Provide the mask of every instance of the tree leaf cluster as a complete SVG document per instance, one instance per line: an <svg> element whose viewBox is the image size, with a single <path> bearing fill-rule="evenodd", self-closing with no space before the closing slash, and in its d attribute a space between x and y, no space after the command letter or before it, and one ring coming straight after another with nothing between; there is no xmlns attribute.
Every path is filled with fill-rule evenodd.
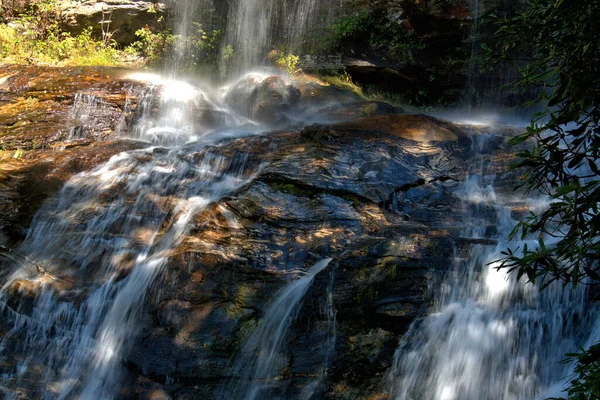
<svg viewBox="0 0 600 400"><path fill-rule="evenodd" d="M532 210L527 218L518 224L511 236L523 238L538 237L538 246L506 250L500 265L533 283L540 282L542 289L554 281L573 286L600 282L599 259L600 242L598 235L600 224L598 205L600 198L600 108L598 103L600 92L600 1L578 0L531 0L510 14L488 16L488 23L495 24L496 32L492 42L482 46L484 63L492 69L505 62L519 69L520 78L512 84L515 91L526 91L536 88L542 89L535 102L546 103L545 111L536 115L526 131L512 139L512 145L527 144L513 168L523 171L521 188L528 192L546 194L550 205L541 211ZM577 362L567 390L568 398L577 400L600 399L600 343L569 356L566 362Z"/></svg>
<svg viewBox="0 0 600 400"><path fill-rule="evenodd" d="M600 280L598 254L600 249L598 203L600 196L600 110L598 102L600 89L600 2L576 0L534 0L514 13L488 18L497 28L493 43L483 46L485 62L491 66L504 62L514 65L526 61L520 68L521 78L513 84L515 90L527 90L533 87L543 87L536 101L547 104L545 111L537 115L525 132L512 139L512 144L532 143L531 147L518 154L520 160L512 167L523 170L522 187L528 192L541 192L550 198L550 206L543 211L530 213L529 217L518 225L512 236L530 237L534 235L539 237L540 247L506 252L503 266L518 271L520 277L527 276L532 283L542 279L545 284L557 279L575 285L588 280Z"/></svg>

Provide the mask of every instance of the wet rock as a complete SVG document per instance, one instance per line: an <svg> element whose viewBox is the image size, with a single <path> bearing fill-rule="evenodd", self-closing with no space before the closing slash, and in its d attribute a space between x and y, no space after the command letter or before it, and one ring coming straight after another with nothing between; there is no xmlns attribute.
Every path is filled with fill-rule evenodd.
<svg viewBox="0 0 600 400"><path fill-rule="evenodd" d="M290 84L286 83L283 77L277 76L271 76L266 78L259 76L249 75L232 86L225 95L225 102L242 115L257 121L270 124L274 123L284 117L284 113L297 103L300 97L300 92L297 88Z"/></svg>
<svg viewBox="0 0 600 400"><path fill-rule="evenodd" d="M364 100L360 95L350 90L343 89L311 78L308 75L305 79L301 77L296 80L296 85L300 91L300 104L304 106L316 106L321 107L336 104L347 104L360 102Z"/></svg>
<svg viewBox="0 0 600 400"><path fill-rule="evenodd" d="M466 213L454 191L465 177L475 142L469 138L476 132L429 116L395 115L373 116L342 124L320 125L244 138L210 148L215 155L243 158L250 165L263 165L250 184L213 204L193 218L191 230L171 253L161 280L151 287L139 326L139 335L132 334L132 350L125 360L128 373L121 392L123 398L219 398L218 390L234 376L232 362L278 290L320 259L334 257L332 263L315 277L293 324L282 356L288 363L274 384L281 397L294 397L328 374L313 390L325 399L366 398L380 394L380 384L400 337L412 321L426 313L431 301L431 288L451 267L453 255L465 253L473 241L458 234ZM1 163L0 221L8 237L18 242L38 206L76 172L96 166L118 152L141 145L128 142L106 142L91 135L77 145L46 136L51 144L47 150L29 150L20 158ZM105 92L103 74L95 74L88 83L74 76L61 80L60 91L42 78L31 84L17 75L6 79L8 89L1 93L7 104L23 104L19 97L49 95L51 101L73 106L74 97L69 87L96 91L110 105L106 115L132 101L118 89L122 82ZM255 99L256 111L271 121L280 117L291 104L300 105L302 98L288 92L288 85L278 76L255 93L255 83L239 90ZM503 150L489 155L489 163L499 179L512 180L504 167L512 158ZM34 296L37 288L21 281L12 296L20 299ZM155 207L177 200L175 195L156 201ZM374 104L383 113L394 111L387 106ZM493 145L502 148L506 141L497 139ZM69 281L60 288L70 295ZM151 159L152 153L139 154L140 159ZM0 323L1 334L10 324ZM486 222L494 226L492 212ZM168 150L156 148L155 156ZM92 272L81 279L94 279Z"/></svg>
<svg viewBox="0 0 600 400"><path fill-rule="evenodd" d="M11 244L22 239L26 234L26 230L34 214L47 199L60 190L65 182L72 176L77 173L88 170L106 161L116 153L141 147L140 143L120 141L100 143L90 143L83 147L74 147L63 150L46 150L26 151L21 158L0 161L0 229L6 236Z"/></svg>
<svg viewBox="0 0 600 400"><path fill-rule="evenodd" d="M267 137L246 138L219 148L223 155L244 152L262 159L267 165L252 184L202 214L176 257L170 261L168 276L161 291L162 304L156 311L160 322L147 327L153 333L143 339L129 362L133 369L149 376L161 376L172 373L181 378L181 396L203 395L210 399L230 375L232 366L218 357L235 354L257 323L269 301L295 271L306 268L325 256L335 256L335 261L316 277L292 326L284 355L288 357L288 365L272 388L283 396L294 397L317 380L326 359L330 377L319 390L329 398L366 397L377 394L384 372L389 366L400 336L414 319L424 315L430 305L430 289L446 272L455 253L467 250L470 242L459 237L456 227L465 216L453 191L465 176L471 145L463 128L433 118L408 115L377 119L383 128L369 119L333 126L312 126L301 131L272 133ZM178 364L151 362L144 360L154 352L174 352ZM336 338L333 348L329 343L333 321L326 311L329 292L333 301ZM197 347L196 337L208 347L181 352L178 339ZM225 311L231 307L239 311L237 317L229 320ZM231 339L224 345L215 339L216 332ZM394 195L394 202L388 207L381 203ZM205 383L195 388L184 382ZM195 328L191 331L186 327L190 322Z"/></svg>
<svg viewBox="0 0 600 400"><path fill-rule="evenodd" d="M318 112L321 118L332 121L349 121L379 115L392 115L405 113L403 109L384 102L374 101L355 101L357 102L342 103L328 106L319 110Z"/></svg>
<svg viewBox="0 0 600 400"><path fill-rule="evenodd" d="M27 66L0 66L0 177L0 230L5 233L10 242L22 238L29 222L34 213L48 197L57 192L72 175L90 169L104 162L117 153L143 146L139 143L112 140L119 134L126 133L128 122L135 117L137 100L145 88L145 84L122 78L130 71L110 68L58 68Z"/></svg>
<svg viewBox="0 0 600 400"><path fill-rule="evenodd" d="M425 115L410 115L394 116L378 116L348 123L342 123L336 126L340 129L351 130L359 130L378 131L384 134L391 135L421 143L432 142L438 142L464 140L468 137L461 128L449 122Z"/></svg>
<svg viewBox="0 0 600 400"><path fill-rule="evenodd" d="M1 66L0 73L0 140L3 150L45 150L62 147L67 140L80 140L69 145L87 145L90 141L108 140L121 128L127 126L127 120L135 110L137 100L146 86L144 83L131 81L122 78L128 71L120 69L83 67L77 68L58 68L27 66Z"/></svg>
<svg viewBox="0 0 600 400"><path fill-rule="evenodd" d="M235 342L235 330L240 321L247 320L253 311L237 307L235 304L193 306L189 303L170 301L162 307L159 325L138 341L129 358L129 363L143 375L162 380L172 379L176 381L195 381L225 377L231 374L227 369L229 365L229 355Z"/></svg>

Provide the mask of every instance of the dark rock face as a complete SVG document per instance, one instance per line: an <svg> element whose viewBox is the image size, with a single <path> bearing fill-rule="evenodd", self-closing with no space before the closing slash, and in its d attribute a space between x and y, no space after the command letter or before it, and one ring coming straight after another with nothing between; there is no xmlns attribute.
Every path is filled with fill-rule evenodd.
<svg viewBox="0 0 600 400"><path fill-rule="evenodd" d="M464 178L474 151L481 151L488 160L489 168L507 188L514 177L505 170L512 157L503 148L508 131L478 141L471 139L482 132L424 115L375 115L340 124L316 125L243 138L214 147L213 153L231 158L242 155L252 164L265 165L251 183L195 216L192 230L171 254L166 272L153 286L136 332L131 332L132 349L122 366L125 377L120 393L122 398L165 399L220 399L220 390L237 378L231 362L259 321L272 298L297 272L328 256L335 258L326 269L316 276L293 323L283 352L288 364L273 385L282 398L296 398L327 369L327 376L315 390L316 398L339 399L370 399L381 395L382 381L400 337L411 322L425 314L430 306L431 293L452 264L452 257L466 253L471 241L459 235L465 212L454 192ZM135 106L126 114L121 107L136 103L134 94L143 89L133 82L105 77L110 74L85 70L89 79L65 69L59 76L36 70L36 79L7 72L0 111L5 110L1 143L27 149L23 158L0 162L1 208L0 226L13 243L18 241L35 210L74 173L94 167L116 153L140 145L116 140L104 129L116 130L115 124L129 125L136 117ZM252 97L259 113L270 121L284 111L278 107L330 106L335 102L321 93L331 90L298 83L294 89L277 77L266 81ZM81 90L101 99L106 108L95 116L97 131L85 133L80 145L70 146L64 135L74 126L87 126L68 113ZM46 106L23 114L31 129L12 134L10 108L34 95ZM33 300L36 286L20 280L11 290L10 302ZM336 110L358 117L350 93ZM56 289L74 293L72 281L57 279ZM394 110L383 104L375 104L379 114L389 114ZM47 148L32 150L34 140L45 140ZM494 227L494 213L490 213L489 226ZM59 112L56 122L50 118Z"/></svg>
<svg viewBox="0 0 600 400"><path fill-rule="evenodd" d="M467 250L470 242L457 234L464 214L453 192L465 176L468 159L472 156L471 142L462 128L430 117L396 116L379 118L381 129L371 129L369 120L358 120L355 125L312 126L301 131L276 133L263 137L238 140L219 149L225 155L245 152L268 163L252 185L196 217L196 228L176 252L153 304L148 306L144 332L128 361L131 370L162 384L162 388L174 398L219 398L218 391L234 374L230 361L256 323L275 293L287 280L287 272L306 267L326 256L336 257L327 269L317 276L294 323L287 344L288 365L274 385L283 398L294 398L314 380L324 358L329 357L329 376L319 397L335 399L371 397L377 395L400 336L414 319L424 315L429 306L431 289L451 265L453 255ZM326 340L332 323L324 313L329 290L333 301L337 335L333 349ZM425 136L402 137L403 128L426 132ZM132 376L129 385L137 386L140 378ZM494 164L505 165L503 160L491 159Z"/></svg>

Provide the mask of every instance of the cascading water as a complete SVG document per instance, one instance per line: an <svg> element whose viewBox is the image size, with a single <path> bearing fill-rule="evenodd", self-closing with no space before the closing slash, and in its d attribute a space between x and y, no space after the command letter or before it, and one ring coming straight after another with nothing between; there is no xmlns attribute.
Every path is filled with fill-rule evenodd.
<svg viewBox="0 0 600 400"><path fill-rule="evenodd" d="M167 81L151 89L140 104L142 116L137 127L131 130L134 137L151 143L154 147L119 154L97 169L73 177L58 195L48 201L37 214L32 223L32 228L20 249L28 261L19 265L6 280L1 292L3 314L12 324L12 329L3 335L0 350L9 350L20 358L3 357L5 363L13 365L1 378L8 398L17 398L22 390L36 393L36 397L65 399L77 396L83 399L109 399L115 396L122 371L122 362L136 333L137 320L143 308L147 291L161 273L171 251L177 247L187 231L194 216L213 202L245 185L260 168L260 163L252 162L244 155L228 158L219 155L206 146L221 139L221 135L200 137L208 131L194 123L192 110L208 104L213 111L228 115L221 126L227 127L227 122L247 121L208 101L206 94L186 83ZM160 115L154 118L149 114L156 102L162 103ZM32 295L31 301L21 301L14 305L11 297ZM237 137L248 132L238 131Z"/></svg>
<svg viewBox="0 0 600 400"><path fill-rule="evenodd" d="M588 338L596 310L590 310L585 301L586 293L583 287L573 290L555 283L540 293L536 287L516 281L503 270L497 270L498 264L493 262L502 257L501 252L509 246L535 246L536 240L526 240L520 243L507 243L506 239L515 224L511 217L511 207L496 195L493 185L493 176L486 176L482 163L475 163L472 170L476 175L471 175L457 193L471 217L464 231L464 237L477 239L490 238L497 240L497 246L478 244L471 246L466 257L457 253L455 257L454 268L446 279L435 301L434 312L429 316L413 324L403 338L394 358L394 364L387 376L388 390L396 400L423 399L446 400L534 399L569 373L568 366L559 364L565 353L575 350ZM490 211L494 216L495 232L491 235L486 232ZM525 199L525 203L531 208L546 206L538 200Z"/></svg>
<svg viewBox="0 0 600 400"><path fill-rule="evenodd" d="M304 275L298 279L291 282L279 291L272 302L264 312L264 317L246 342L235 365L235 372L239 378L232 387L224 390L224 398L235 400L250 400L272 398L270 383L284 368L287 362L287 358L281 354L288 331L299 310L299 306L316 275L327 267L332 260L331 257L318 262Z"/></svg>
<svg viewBox="0 0 600 400"><path fill-rule="evenodd" d="M29 397L53 399L111 399L119 396L119 383L126 369L123 365L138 334L139 321L150 289L158 282L173 251L180 245L197 214L213 203L237 191L253 180L263 165L246 154L224 157L218 151L219 143L257 132L256 109L242 117L229 109L248 109L248 98L268 76L248 75L219 96L174 78L185 57L184 35L192 29L191 17L204 2L177 1L179 43L169 80L145 73L129 77L150 83L146 94L137 102L139 118L128 129L128 137L142 143L140 149L121 153L94 170L74 176L34 217L29 235L18 251L26 257L12 257L10 273L4 274L0 300L4 331L0 343L0 389L7 398L19 398L25 391ZM387 379L389 392L398 399L477 400L533 398L541 393L556 393L554 384L569 373L569 367L557 365L563 354L586 341L585 331L595 323L588 345L600 336L598 322L585 304L585 290L568 291L555 285L540 293L486 264L498 258L513 223L510 206L497 196L481 162L473 167L472 174L457 194L472 214L463 235L471 239L497 239L498 245L474 244L466 255L456 250L455 265L436 300L434 314L413 324L400 345ZM222 398L237 399L277 398L274 382L289 361L283 354L289 330L316 275L332 261L326 258L281 290L263 313L263 318L244 346L234 368L235 384L222 390ZM231 44L240 58L239 67L257 66L273 46L282 43L290 52L301 47L304 35L318 23L321 8L333 9L339 6L318 0L234 0L230 2L226 44ZM316 398L327 389L327 370L336 345L336 318L331 274L324 313L327 325L324 357L297 395L302 400ZM73 117L81 121L82 131L72 131L71 140L95 124L93 117L103 102L87 93L76 97ZM486 229L491 214L496 230ZM290 83L279 76L271 82ZM238 222L224 214L231 225Z"/></svg>
<svg viewBox="0 0 600 400"><path fill-rule="evenodd" d="M226 45L230 45L237 56L237 73L262 64L270 50L283 47L288 53L296 53L302 49L302 45L307 33L326 25L323 19L327 20L334 14L330 11L342 6L334 2L328 2L321 0L235 0L230 4L226 34Z"/></svg>
<svg viewBox="0 0 600 400"><path fill-rule="evenodd" d="M525 65L525 61L517 61L515 67L504 64L496 66L493 71L481 72L482 68L476 62L472 62L466 83L467 105L470 112L481 109L496 112L501 109L506 114L511 114L528 119L533 112L538 111L536 107L522 107L522 105L535 98L540 92L541 88L531 87L526 91L518 92L511 89L511 83L517 81L521 75L518 68ZM481 48L482 44L488 44L492 41L495 30L495 26L489 23L483 23L484 16L492 11L499 14L508 13L527 2L520 0L503 0L499 2L486 2L479 0L470 0L471 24L470 40L471 44L471 60L473 60L482 52Z"/></svg>
<svg viewBox="0 0 600 400"><path fill-rule="evenodd" d="M96 124L94 117L98 110L103 106L101 99L89 94L83 93L79 93L75 96L72 117L80 122L80 125L71 129L68 136L68 140L78 139L84 137L87 131Z"/></svg>
<svg viewBox="0 0 600 400"><path fill-rule="evenodd" d="M334 270L330 269L329 283L327 289L327 295L325 304L323 308L322 312L326 318L327 329L326 344L326 352L317 378L307 385L305 387L300 394L299 399L302 400L310 400L318 398L319 391L322 387L327 377L327 371L329 367L331 358L335 349L337 337L336 313L333 295L335 281L334 276Z"/></svg>

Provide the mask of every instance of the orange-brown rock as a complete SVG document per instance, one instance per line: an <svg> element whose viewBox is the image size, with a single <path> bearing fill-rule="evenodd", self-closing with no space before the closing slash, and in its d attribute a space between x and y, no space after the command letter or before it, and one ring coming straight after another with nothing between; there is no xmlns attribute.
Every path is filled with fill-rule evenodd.
<svg viewBox="0 0 600 400"><path fill-rule="evenodd" d="M418 142L431 142L454 141L467 138L467 136L462 129L453 123L441 120L434 117L418 114L405 114L401 115L377 116L366 118L361 120L338 124L334 126L336 129L350 131L371 131L394 136Z"/></svg>

